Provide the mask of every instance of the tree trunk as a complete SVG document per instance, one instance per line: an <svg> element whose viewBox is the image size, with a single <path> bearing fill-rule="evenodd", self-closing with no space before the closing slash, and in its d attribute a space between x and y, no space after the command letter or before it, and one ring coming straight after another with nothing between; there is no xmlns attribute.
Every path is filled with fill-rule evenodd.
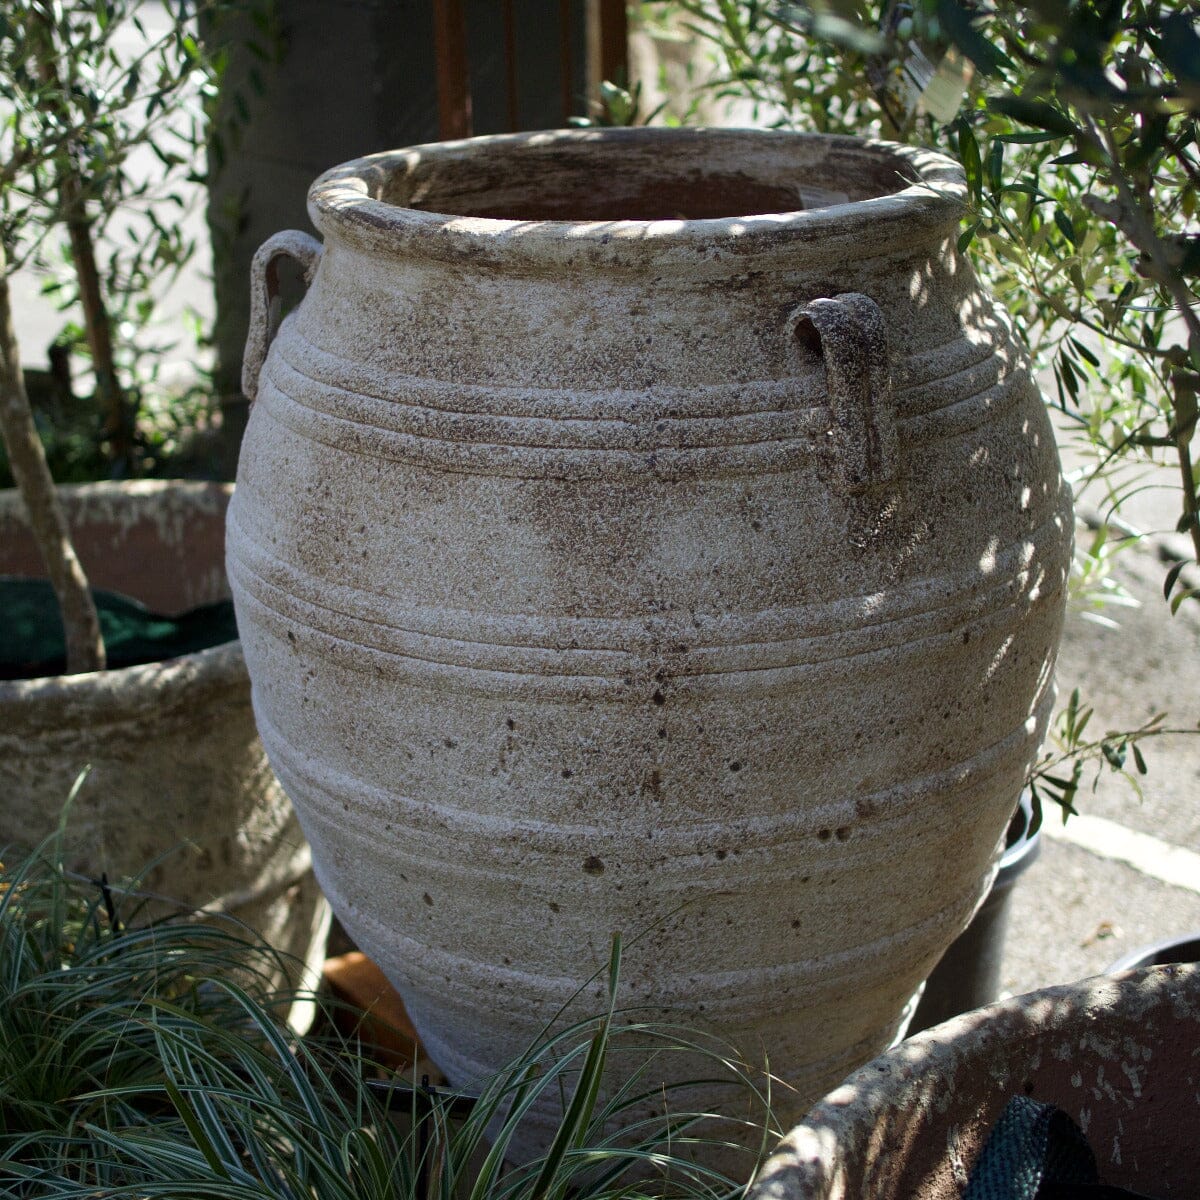
<svg viewBox="0 0 1200 1200"><path fill-rule="evenodd" d="M132 472L131 422L128 399L117 375L108 309L101 288L93 237L80 181L68 172L61 177L60 193L70 241L72 258L84 315L84 324L96 382L97 397L104 416L103 435L108 444L108 459Z"/></svg>
<svg viewBox="0 0 1200 1200"><path fill-rule="evenodd" d="M60 605L66 641L67 675L105 669L105 653L98 618L83 569L74 551L69 532L26 395L17 342L12 320L6 256L0 245L0 429L14 479L24 502L33 534Z"/></svg>
<svg viewBox="0 0 1200 1200"><path fill-rule="evenodd" d="M56 154L56 164L60 207L68 232L72 263L75 272L96 385L96 394L104 416L103 436L108 443L108 460L132 473L133 463L129 403L116 371L109 311L102 291L83 179L71 146L63 146ZM38 23L45 40L34 51L41 79L52 88L51 108L68 127L72 117L67 106L55 98L61 85L57 69L59 38L63 36L50 15L42 14Z"/></svg>

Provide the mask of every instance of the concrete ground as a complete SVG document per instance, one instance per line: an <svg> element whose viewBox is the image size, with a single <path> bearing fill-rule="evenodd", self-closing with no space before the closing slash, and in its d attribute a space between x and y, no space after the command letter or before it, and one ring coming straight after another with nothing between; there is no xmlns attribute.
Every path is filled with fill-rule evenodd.
<svg viewBox="0 0 1200 1200"><path fill-rule="evenodd" d="M1110 770L1088 772L1075 805L1083 815L1063 825L1056 814L1048 812L1040 858L1016 886L1003 966L1003 989L1012 994L1097 973L1127 952L1154 941L1200 931L1200 733L1167 735L1141 743L1149 772L1141 781L1142 796ZM1197 730L1200 719L1200 600L1186 601L1173 617L1161 591L1172 557L1187 549L1172 530L1179 513L1171 473L1148 470L1142 478L1147 488L1121 510L1124 520L1148 535L1116 555L1113 576L1137 606L1099 610L1120 624L1115 629L1096 622L1096 611L1074 606L1068 615L1058 671L1060 703L1077 687L1095 712L1087 733L1133 729L1164 711L1167 726ZM1059 424L1060 446L1067 471L1085 476L1089 465L1063 422ZM1077 495L1077 515L1093 522L1103 509L1103 496L1094 484ZM1081 520L1076 537L1087 539L1092 533Z"/></svg>

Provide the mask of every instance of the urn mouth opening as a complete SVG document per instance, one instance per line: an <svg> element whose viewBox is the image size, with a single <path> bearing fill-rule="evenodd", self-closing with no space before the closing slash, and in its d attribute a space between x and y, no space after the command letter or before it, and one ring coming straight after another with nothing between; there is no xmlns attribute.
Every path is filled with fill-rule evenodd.
<svg viewBox="0 0 1200 1200"><path fill-rule="evenodd" d="M695 221L790 213L865 200L903 190L912 180L905 177L906 160L883 150L853 143L766 140L743 137L557 138L520 143L478 142L467 152L416 153L372 179L374 198L396 207L504 221L565 223Z"/></svg>
<svg viewBox="0 0 1200 1200"><path fill-rule="evenodd" d="M905 219L924 227L957 222L965 192L961 170L952 160L930 151L854 138L764 130L630 128L505 135L425 145L355 160L328 171L311 188L310 205L316 223L325 233L359 224L378 234L389 229L398 236L423 230L485 238L513 234L591 241L736 237L763 231L817 233L819 227Z"/></svg>

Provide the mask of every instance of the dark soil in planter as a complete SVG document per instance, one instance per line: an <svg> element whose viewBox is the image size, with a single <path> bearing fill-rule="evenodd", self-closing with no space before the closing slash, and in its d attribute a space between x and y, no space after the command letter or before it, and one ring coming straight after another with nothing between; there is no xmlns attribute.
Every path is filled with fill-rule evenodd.
<svg viewBox="0 0 1200 1200"><path fill-rule="evenodd" d="M206 649L234 640L238 637L232 602L224 599L171 617L153 613L138 601L115 592L93 589L110 670L160 661ZM0 679L26 679L60 675L66 667L63 628L53 590L48 580L0 577Z"/></svg>

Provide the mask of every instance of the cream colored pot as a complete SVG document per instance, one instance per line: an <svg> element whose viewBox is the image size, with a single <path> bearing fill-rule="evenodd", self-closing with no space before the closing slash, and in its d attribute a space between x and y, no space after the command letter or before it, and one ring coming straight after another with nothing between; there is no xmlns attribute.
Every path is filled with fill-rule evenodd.
<svg viewBox="0 0 1200 1200"><path fill-rule="evenodd" d="M624 998L654 1014L715 1026L797 1088L783 1110L796 1111L894 1038L905 1002L985 895L1005 829L1049 715L1071 537L1071 513L1051 431L1022 350L955 247L965 187L949 159L897 146L775 132L628 129L523 135L427 146L346 163L313 184L309 207L325 245L292 231L259 251L245 384L254 404L228 524L228 563L263 741L312 841L318 876L350 933L396 982L433 1057L458 1082L517 1053L605 961L611 931L626 935ZM299 258L311 289L274 333L277 258Z"/></svg>
<svg viewBox="0 0 1200 1200"><path fill-rule="evenodd" d="M1186 1197L1195 1194L1200 1119L1200 966L1155 967L1041 990L954 1018L907 1041L851 1075L794 1128L763 1167L749 1200L958 1200L988 1136L1008 1101L1019 1094L1063 1109L1085 1133L1104 1183L1152 1198Z"/></svg>
<svg viewBox="0 0 1200 1200"><path fill-rule="evenodd" d="M80 675L0 682L0 847L29 849L54 832L79 772L91 768L66 818L67 865L97 878L104 871L113 883L153 866L141 879L141 890L170 901L152 910L160 914L182 904L228 914L258 932L287 956L277 984L298 984L302 965L320 966L329 909L312 875L310 854L297 821L267 762L253 723L248 675L238 641L162 662ZM59 489L76 548L93 585L135 597L157 612L176 613L229 596L223 569L223 523L232 487L218 483L146 482L92 484ZM0 491L0 575L44 575L17 493Z"/></svg>

